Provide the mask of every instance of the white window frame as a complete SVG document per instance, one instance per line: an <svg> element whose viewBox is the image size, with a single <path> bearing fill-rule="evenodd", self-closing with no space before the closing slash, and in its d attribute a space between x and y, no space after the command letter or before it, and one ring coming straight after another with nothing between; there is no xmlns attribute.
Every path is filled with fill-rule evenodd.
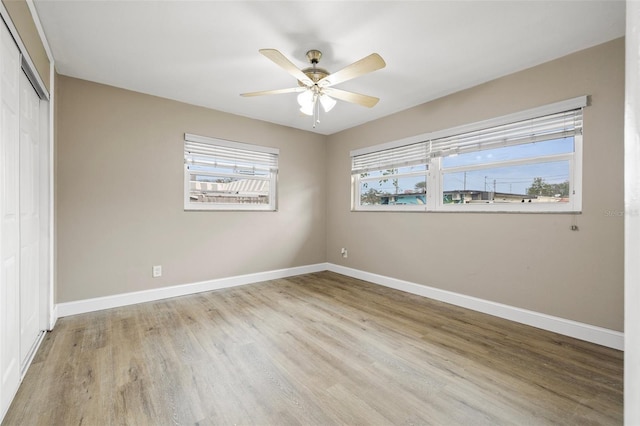
<svg viewBox="0 0 640 426"><path fill-rule="evenodd" d="M277 184L279 149L202 136L185 133L184 138L184 210L190 211L277 211ZM189 169L189 147L195 145L191 143L208 145L215 147L224 147L239 150L245 155L250 156L255 155L258 159L254 165L268 171L267 176L252 176L251 180L269 180L269 202L264 204L236 203L196 202L192 202L190 196L190 177L192 173ZM198 175L209 175L235 177L239 175L232 172L219 172L212 173L205 171L198 171Z"/></svg>
<svg viewBox="0 0 640 426"><path fill-rule="evenodd" d="M582 131L574 135L574 149L572 153L534 157L468 166L451 167L443 170L441 154L427 156L422 163L427 165L426 206L392 205L378 205L372 206L360 205L360 176L352 171L351 185L352 191L352 211L415 211L438 212L506 212L529 213L552 213L556 212L573 213L582 212L582 160L583 140ZM551 161L569 161L570 201L563 203L491 203L445 204L443 200L443 190L444 174L459 171L466 171L541 163ZM373 153L378 153L404 146L423 142L428 144L440 139L528 120L573 110L582 109L587 106L587 95L483 121L438 131L351 151L351 159Z"/></svg>

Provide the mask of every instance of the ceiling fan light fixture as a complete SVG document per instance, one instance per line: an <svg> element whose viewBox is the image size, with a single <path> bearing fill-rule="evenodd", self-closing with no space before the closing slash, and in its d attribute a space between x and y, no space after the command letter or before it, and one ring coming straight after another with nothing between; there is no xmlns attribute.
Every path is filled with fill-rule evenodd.
<svg viewBox="0 0 640 426"><path fill-rule="evenodd" d="M337 101L329 96L325 94L321 94L320 97L320 102L324 110L324 111L328 113L336 105Z"/></svg>
<svg viewBox="0 0 640 426"><path fill-rule="evenodd" d="M308 89L302 92L297 96L297 100L299 105L304 108L306 106L313 103L313 99L314 95L312 91Z"/></svg>
<svg viewBox="0 0 640 426"><path fill-rule="evenodd" d="M315 103L312 101L302 106L301 105L300 112L301 112L306 115L311 116L314 114L314 107Z"/></svg>

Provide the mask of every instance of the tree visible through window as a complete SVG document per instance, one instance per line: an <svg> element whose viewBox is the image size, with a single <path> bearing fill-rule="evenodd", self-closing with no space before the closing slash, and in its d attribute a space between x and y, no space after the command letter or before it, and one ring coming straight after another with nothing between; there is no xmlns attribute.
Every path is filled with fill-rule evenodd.
<svg viewBox="0 0 640 426"><path fill-rule="evenodd" d="M540 177L535 177L531 186L527 190L527 195L534 196L563 197L569 197L569 180L559 183L547 183L544 178Z"/></svg>

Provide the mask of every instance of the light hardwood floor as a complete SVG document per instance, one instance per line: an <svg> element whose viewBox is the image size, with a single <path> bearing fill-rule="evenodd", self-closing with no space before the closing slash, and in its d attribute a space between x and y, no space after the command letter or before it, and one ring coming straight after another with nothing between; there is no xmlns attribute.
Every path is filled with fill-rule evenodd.
<svg viewBox="0 0 640 426"><path fill-rule="evenodd" d="M47 335L2 425L165 425L298 424L321 425L343 424L378 425L424 424L443 425L546 425L622 424L623 378L623 353L617 351L328 272L324 272L59 319L56 329Z"/></svg>

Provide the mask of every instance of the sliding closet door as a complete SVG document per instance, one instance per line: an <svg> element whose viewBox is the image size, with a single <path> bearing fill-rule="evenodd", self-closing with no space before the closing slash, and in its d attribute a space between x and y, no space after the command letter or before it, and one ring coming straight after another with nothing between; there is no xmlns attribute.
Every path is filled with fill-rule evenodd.
<svg viewBox="0 0 640 426"><path fill-rule="evenodd" d="M40 117L39 98L25 74L20 72L20 114L19 118L20 136L20 182L19 187L20 207L20 354L21 366L26 362L31 351L34 347L40 333L40 322L39 318L40 304L39 294L40 284L40 190L39 186L40 152L39 121Z"/></svg>
<svg viewBox="0 0 640 426"><path fill-rule="evenodd" d="M19 86L21 70L19 52L6 27L0 21L0 415L5 412L19 384L20 376L20 311L20 269L19 164Z"/></svg>

